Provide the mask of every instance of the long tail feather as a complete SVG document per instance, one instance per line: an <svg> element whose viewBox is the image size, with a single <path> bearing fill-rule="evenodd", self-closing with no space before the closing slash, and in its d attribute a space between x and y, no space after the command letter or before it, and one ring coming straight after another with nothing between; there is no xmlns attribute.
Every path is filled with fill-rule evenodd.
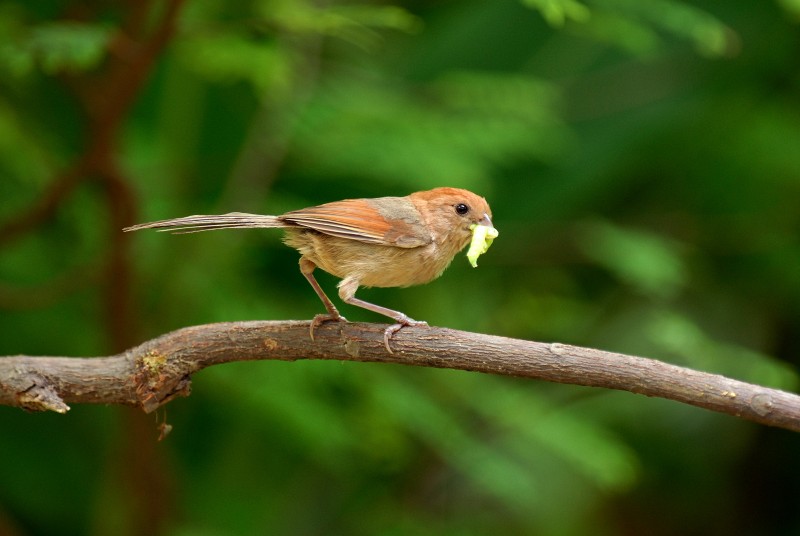
<svg viewBox="0 0 800 536"><path fill-rule="evenodd" d="M286 222L275 216L240 213L230 213L222 215L196 215L179 218L140 224L124 228L123 231L127 232L145 229L155 229L161 232L167 231L177 234L183 234L222 229L270 228L290 227L294 225Z"/></svg>

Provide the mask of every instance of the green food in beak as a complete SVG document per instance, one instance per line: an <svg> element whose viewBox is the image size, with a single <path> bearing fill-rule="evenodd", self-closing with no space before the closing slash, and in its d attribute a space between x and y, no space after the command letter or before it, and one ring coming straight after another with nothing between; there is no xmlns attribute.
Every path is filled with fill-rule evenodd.
<svg viewBox="0 0 800 536"><path fill-rule="evenodd" d="M493 241L499 234L497 230L490 224L472 224L470 227L473 233L471 243L466 255L470 263L473 267L477 267L477 260L480 255L487 252Z"/></svg>

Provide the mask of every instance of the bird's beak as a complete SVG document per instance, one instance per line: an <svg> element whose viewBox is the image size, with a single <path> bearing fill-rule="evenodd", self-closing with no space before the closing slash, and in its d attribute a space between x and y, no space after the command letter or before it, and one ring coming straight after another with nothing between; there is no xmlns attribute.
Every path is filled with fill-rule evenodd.
<svg viewBox="0 0 800 536"><path fill-rule="evenodd" d="M483 218L479 221L478 225L486 228L487 249L493 239L497 237L499 233L493 226L492 222L488 214L484 213Z"/></svg>

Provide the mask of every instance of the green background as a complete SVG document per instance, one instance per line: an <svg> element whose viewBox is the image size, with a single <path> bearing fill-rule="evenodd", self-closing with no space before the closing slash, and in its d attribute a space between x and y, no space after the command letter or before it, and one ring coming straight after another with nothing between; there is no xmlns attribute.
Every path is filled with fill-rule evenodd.
<svg viewBox="0 0 800 536"><path fill-rule="evenodd" d="M245 211L273 214L343 198L394 195L445 185L472 189L489 200L500 235L475 271L461 254L441 279L420 288L361 290L359 296L438 326L636 354L783 389L797 390L800 322L800 5L797 1L555 0L352 2L299 0L147 2L7 2L0 6L0 355L106 356L182 326L221 321L311 318L322 306L297 269L297 253L281 244L277 231L220 232L185 236L118 232L125 224L194 214ZM0 534L122 535L333 534L800 534L798 435L671 402L624 393L444 370L339 362L247 362L215 367L193 377L193 394L149 416L127 408L75 406L66 416L0 408ZM384 322L371 313L342 305L349 320ZM157 425L166 420L175 429L159 443ZM320 273L319 280L333 297L336 279ZM157 40L174 8L174 31Z"/></svg>

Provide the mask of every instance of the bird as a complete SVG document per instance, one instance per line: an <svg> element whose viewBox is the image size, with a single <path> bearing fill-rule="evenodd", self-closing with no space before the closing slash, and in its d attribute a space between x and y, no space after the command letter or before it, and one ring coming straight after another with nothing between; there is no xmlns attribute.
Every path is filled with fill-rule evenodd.
<svg viewBox="0 0 800 536"><path fill-rule="evenodd" d="M299 269L324 305L327 313L314 316L310 328L310 336L313 341L315 328L325 321L346 321L318 283L313 274L317 267L340 279L337 292L343 302L383 315L396 321L384 330L384 346L392 354L389 342L392 336L404 326L427 326L426 322L414 320L404 313L365 301L355 296L360 287L406 287L428 283L441 275L456 255L472 241L468 258L475 267L477 256L484 253L498 233L493 227L491 209L483 197L464 189L449 187L439 187L401 197L387 197L347 199L291 211L277 216L235 212L221 215L196 215L139 224L124 228L125 232L152 229L180 234L225 229L280 228L284 230L284 243L300 252Z"/></svg>

